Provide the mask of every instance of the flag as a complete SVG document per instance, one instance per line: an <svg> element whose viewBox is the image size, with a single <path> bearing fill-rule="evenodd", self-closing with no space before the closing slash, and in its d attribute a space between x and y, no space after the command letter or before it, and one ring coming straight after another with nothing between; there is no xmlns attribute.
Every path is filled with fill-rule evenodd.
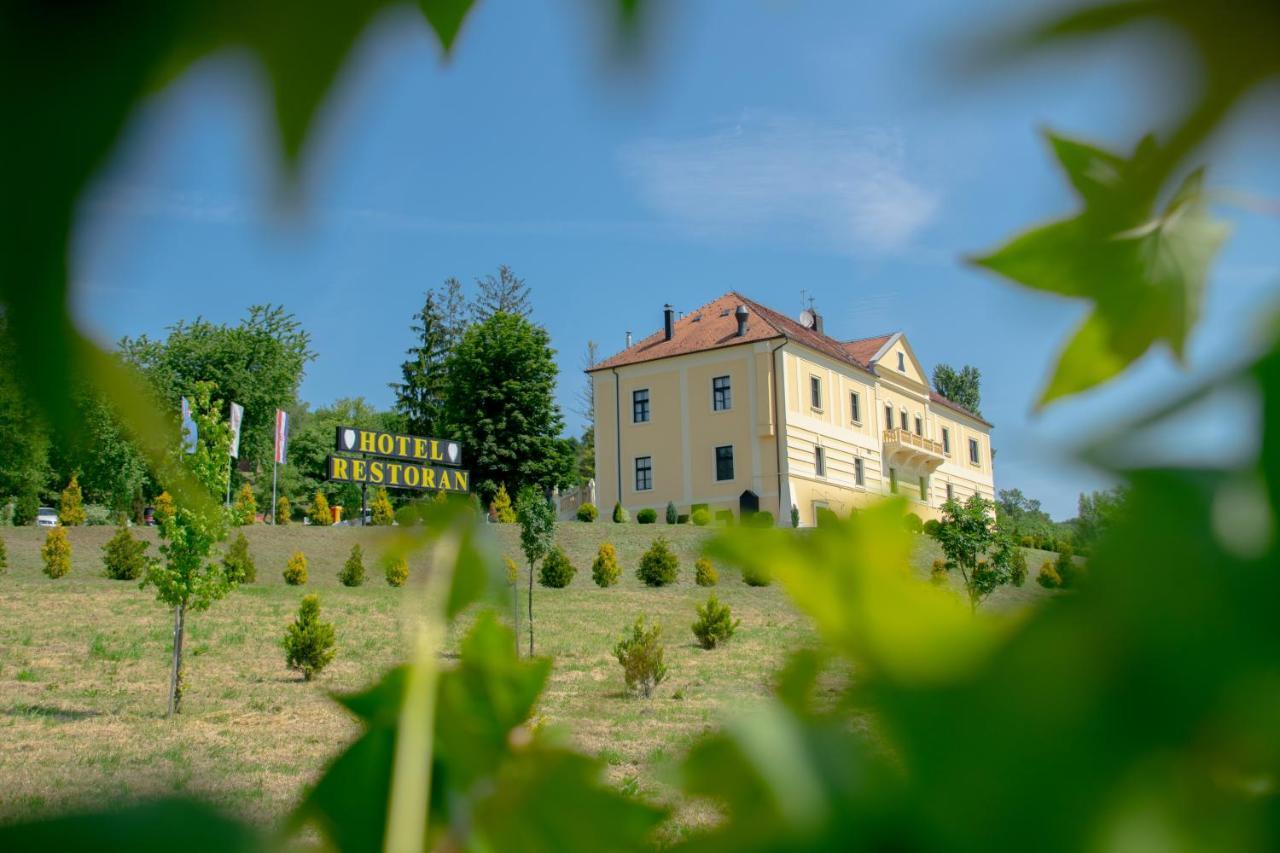
<svg viewBox="0 0 1280 853"><path fill-rule="evenodd" d="M230 406L230 418L229 422L231 431L231 441L229 451L230 458L238 458L238 453L240 438L243 413L243 407L231 401Z"/></svg>
<svg viewBox="0 0 1280 853"><path fill-rule="evenodd" d="M277 410L275 421L275 429L274 462L281 464L286 464L286 457L288 438L288 430L287 413L282 410Z"/></svg>
<svg viewBox="0 0 1280 853"><path fill-rule="evenodd" d="M181 430L184 453L192 454L196 453L198 438L198 428L191 414L190 405L187 397L181 397Z"/></svg>

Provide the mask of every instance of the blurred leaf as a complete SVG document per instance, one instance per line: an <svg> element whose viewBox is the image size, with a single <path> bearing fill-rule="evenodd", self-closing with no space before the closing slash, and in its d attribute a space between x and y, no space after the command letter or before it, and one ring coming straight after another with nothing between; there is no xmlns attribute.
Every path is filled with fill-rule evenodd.
<svg viewBox="0 0 1280 853"><path fill-rule="evenodd" d="M74 814L56 818L0 827L0 849L12 853L50 853L56 851L103 853L118 851L133 853L165 853L178 847L191 853L232 853L236 851L257 851L265 849L263 841L249 826L225 817L207 806L180 799L166 799L94 813Z"/></svg>
<svg viewBox="0 0 1280 853"><path fill-rule="evenodd" d="M425 18L438 37L445 54L449 53L460 29L475 0L417 0Z"/></svg>
<svg viewBox="0 0 1280 853"><path fill-rule="evenodd" d="M450 621L472 603L485 600L501 604L505 603L507 592L506 576L493 535L484 523L474 502L466 496L455 495L444 501L422 501L401 509L403 521L395 530L387 546L387 556L399 557L437 545L447 536L455 540L450 543L453 565L444 615Z"/></svg>
<svg viewBox="0 0 1280 853"><path fill-rule="evenodd" d="M1092 300L1094 308L1063 351L1038 404L1089 389L1119 373L1157 342L1166 342L1180 359L1189 333L1198 317L1208 268L1226 237L1227 227L1209 217L1203 195L1201 172L1191 173L1161 212L1155 212L1155 198L1160 187L1159 150L1150 138L1143 140L1128 160L1086 144L1050 135L1050 141L1067 177L1085 204L1079 215L1028 231L975 263L1033 289Z"/></svg>

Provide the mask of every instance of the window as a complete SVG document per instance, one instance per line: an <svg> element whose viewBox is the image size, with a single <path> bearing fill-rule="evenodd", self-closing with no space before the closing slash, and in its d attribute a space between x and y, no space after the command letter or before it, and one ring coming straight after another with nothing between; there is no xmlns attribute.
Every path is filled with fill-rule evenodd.
<svg viewBox="0 0 1280 853"><path fill-rule="evenodd" d="M732 446L721 446L715 448L715 469L717 481L724 481L734 479L734 459Z"/></svg>
<svg viewBox="0 0 1280 853"><path fill-rule="evenodd" d="M815 473L819 476L825 476L825 449L820 446L815 446Z"/></svg>
<svg viewBox="0 0 1280 853"><path fill-rule="evenodd" d="M854 471L855 483L860 486L864 485L864 463L862 457L857 457L854 461Z"/></svg>
<svg viewBox="0 0 1280 853"><path fill-rule="evenodd" d="M898 491L896 469L892 467L889 468L890 488L890 492L896 494Z"/></svg>
<svg viewBox="0 0 1280 853"><path fill-rule="evenodd" d="M905 357L904 352L900 351L897 353L898 367L899 372L906 372Z"/></svg>
<svg viewBox="0 0 1280 853"><path fill-rule="evenodd" d="M914 420L915 428L915 432L917 436L923 436L923 422L921 416L916 416Z"/></svg>
<svg viewBox="0 0 1280 853"><path fill-rule="evenodd" d="M954 500L954 489L952 483L946 483L946 498L948 502Z"/></svg>
<svg viewBox="0 0 1280 853"><path fill-rule="evenodd" d="M942 442L944 454L950 455L951 450L949 429L944 427L941 431Z"/></svg>
<svg viewBox="0 0 1280 853"><path fill-rule="evenodd" d="M885 430L891 430L894 428L894 413L891 405L885 405Z"/></svg>
<svg viewBox="0 0 1280 853"><path fill-rule="evenodd" d="M713 411L720 411L729 410L732 404L731 395L730 380L730 376L713 377Z"/></svg>
<svg viewBox="0 0 1280 853"><path fill-rule="evenodd" d="M975 439L970 438L969 441L969 454L970 462L975 465L980 464L980 457L979 442Z"/></svg>
<svg viewBox="0 0 1280 853"><path fill-rule="evenodd" d="M633 423L642 423L649 422L650 418L650 410L649 389L638 389L633 392Z"/></svg>
<svg viewBox="0 0 1280 853"><path fill-rule="evenodd" d="M821 381L818 376L810 376L811 407L820 410L822 407L822 398Z"/></svg>
<svg viewBox="0 0 1280 853"><path fill-rule="evenodd" d="M635 491L646 491L652 489L652 466L651 457L645 456L635 458Z"/></svg>
<svg viewBox="0 0 1280 853"><path fill-rule="evenodd" d="M927 502L928 498L928 480L924 475L919 478L919 492L921 500Z"/></svg>
<svg viewBox="0 0 1280 853"><path fill-rule="evenodd" d="M851 406L851 420L855 423L861 423L860 400L860 395L856 392L851 392L850 400Z"/></svg>
<svg viewBox="0 0 1280 853"><path fill-rule="evenodd" d="M905 432L909 431L908 422L908 415L905 409L900 411L900 428Z"/></svg>

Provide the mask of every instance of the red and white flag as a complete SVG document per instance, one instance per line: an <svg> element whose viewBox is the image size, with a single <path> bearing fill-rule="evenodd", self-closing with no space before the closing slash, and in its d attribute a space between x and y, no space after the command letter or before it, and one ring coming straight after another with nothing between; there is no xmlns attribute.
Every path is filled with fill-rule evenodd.
<svg viewBox="0 0 1280 853"><path fill-rule="evenodd" d="M288 439L288 423L287 412L277 409L275 423L274 462L280 464L285 464Z"/></svg>

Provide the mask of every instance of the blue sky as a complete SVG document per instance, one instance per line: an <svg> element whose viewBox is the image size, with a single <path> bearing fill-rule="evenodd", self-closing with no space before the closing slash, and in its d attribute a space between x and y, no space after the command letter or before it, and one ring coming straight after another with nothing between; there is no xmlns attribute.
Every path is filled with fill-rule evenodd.
<svg viewBox="0 0 1280 853"><path fill-rule="evenodd" d="M622 68L607 59L602 27L584 2L482 0L463 32L452 60L445 64L418 17L406 9L380 18L360 42L316 125L303 163L300 206L282 202L279 161L259 71L245 55L211 57L146 104L81 211L73 253L74 307L85 328L108 342L126 334L157 334L182 317L235 321L253 302L280 302L300 317L318 352L301 392L314 405L353 395L386 406L424 290L453 275L467 282L506 262L532 285L536 319L547 327L559 352L562 403L572 429L581 355L592 338L606 355L659 326L664 301L689 311L731 288L792 314L812 295L831 335L850 338L903 329L924 363L975 364L983 373L984 414L995 423L998 487L1022 487L1058 517L1073 515L1077 493L1105 482L1070 457L1092 432L1189 381L1164 351L1151 355L1115 385L1033 415L1030 407L1059 344L1083 314L1084 306L1025 292L966 268L958 259L1074 206L1036 130L1045 126L1125 148L1164 118L1186 81L1162 77L1144 61L1146 45L1126 40L978 75L960 70L953 49L1032 12L1021 3L871 3L744 0L673 4L640 68ZM1224 207L1236 231L1211 280L1205 320L1191 344L1190 374L1211 369L1241 347L1240 335L1280 282L1272 215ZM1268 199L1280 198L1280 168L1260 137L1277 132L1275 120L1240 118L1214 147L1211 184ZM1241 454L1257 439L1246 394L1214 407L1220 416L1174 434L1172 443Z"/></svg>

